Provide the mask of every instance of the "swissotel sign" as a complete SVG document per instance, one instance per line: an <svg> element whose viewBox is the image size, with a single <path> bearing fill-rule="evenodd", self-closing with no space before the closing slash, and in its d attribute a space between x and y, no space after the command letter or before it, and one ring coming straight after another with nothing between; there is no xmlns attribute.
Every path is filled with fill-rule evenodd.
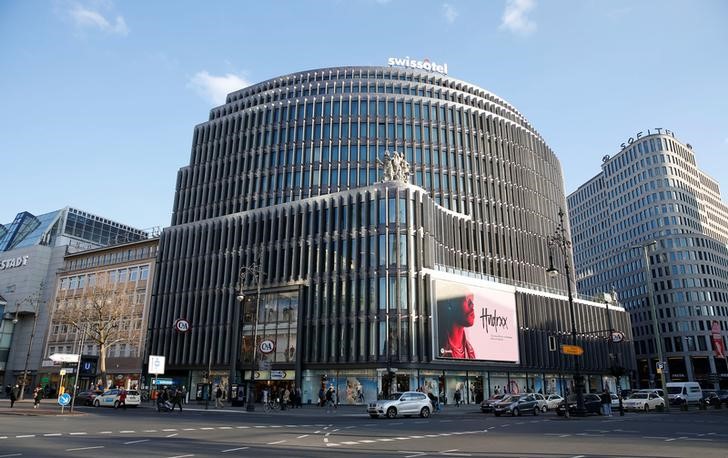
<svg viewBox="0 0 728 458"><path fill-rule="evenodd" d="M446 74L448 73L448 67L446 63L440 64L433 62L426 58L423 60L410 59L408 56L404 58L398 58L392 57L388 58L388 65L391 66L406 67L419 69Z"/></svg>

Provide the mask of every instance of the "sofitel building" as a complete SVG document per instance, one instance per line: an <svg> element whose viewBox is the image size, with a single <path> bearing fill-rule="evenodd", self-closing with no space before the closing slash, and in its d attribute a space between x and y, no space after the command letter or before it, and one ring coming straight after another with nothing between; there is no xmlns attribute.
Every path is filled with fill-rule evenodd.
<svg viewBox="0 0 728 458"><path fill-rule="evenodd" d="M391 390L422 388L443 393L451 401L457 388L470 403L497 391L565 392L574 368L574 358L557 352L560 343L572 343L565 276L548 280L549 254L547 239L557 227L559 209L566 205L560 163L541 137L512 105L477 86L432 71L390 67L337 67L300 72L278 77L229 94L225 104L212 110L208 121L195 127L190 164L178 172L172 223L162 234L151 308L148 354L166 356L165 377L197 389L192 394L203 397L206 382L228 386L235 397L238 385L250 378L251 358L255 355L255 389L294 384L303 389L303 402L314 401L323 383L336 387L341 403L363 403ZM576 298L574 304L579 344L586 350L579 363L591 389L601 389L611 365L606 338L607 314L604 304ZM609 307L614 328L622 329L628 338L610 350L628 371L634 369L629 318L621 307ZM175 330L180 319L190 326ZM259 265L262 277L249 273ZM556 252L556 264L565 260Z"/></svg>
<svg viewBox="0 0 728 458"><path fill-rule="evenodd" d="M699 169L691 146L678 140L673 132L665 129L651 129L639 133L623 144L616 155L603 157L600 172L568 197L572 227L579 291L593 294L614 287L631 316L639 369L638 379L642 387L652 386L660 377L656 372L658 357L657 342L662 346L667 381L699 381L705 388L728 387L728 370L725 357L726 340L728 333L728 208L721 198L719 184ZM660 328L655 332L649 299L653 300ZM647 248L647 270L645 266L643 246Z"/></svg>

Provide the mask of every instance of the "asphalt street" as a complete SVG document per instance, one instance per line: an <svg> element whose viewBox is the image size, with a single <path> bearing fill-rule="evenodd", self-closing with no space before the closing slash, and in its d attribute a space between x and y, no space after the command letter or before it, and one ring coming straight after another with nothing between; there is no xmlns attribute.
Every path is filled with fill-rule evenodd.
<svg viewBox="0 0 728 458"><path fill-rule="evenodd" d="M363 408L341 408L334 412L311 406L294 410L250 413L239 409L206 410L200 406L190 405L182 412L160 412L148 407L124 410L105 408L79 408L79 415L58 415L59 409L48 403L38 410L20 407L10 411L6 401L0 401L0 457L161 457L170 458L239 456L303 457L374 456L412 458L423 456L482 457L688 457L693 458L728 457L728 409L719 410L661 413L630 413L624 416L565 419L549 413L537 416L499 417L479 413L476 406L452 407L430 418L370 419Z"/></svg>

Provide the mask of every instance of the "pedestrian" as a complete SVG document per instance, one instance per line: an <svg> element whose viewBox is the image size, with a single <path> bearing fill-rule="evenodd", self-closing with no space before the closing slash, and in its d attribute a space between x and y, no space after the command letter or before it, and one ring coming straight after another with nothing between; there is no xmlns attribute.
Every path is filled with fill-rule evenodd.
<svg viewBox="0 0 728 458"><path fill-rule="evenodd" d="M322 384L322 386L319 391L319 403L318 405L323 408L326 402L326 393L325 388Z"/></svg>
<svg viewBox="0 0 728 458"><path fill-rule="evenodd" d="M123 409L126 410L126 400L127 394L126 390L122 388L119 393L118 403L116 406L117 408L123 406Z"/></svg>
<svg viewBox="0 0 728 458"><path fill-rule="evenodd" d="M43 391L39 384L35 389L33 395L34 403L33 407L34 409L38 407L43 396Z"/></svg>
<svg viewBox="0 0 728 458"><path fill-rule="evenodd" d="M281 404L281 410L285 410L287 408L290 401L290 390L286 387L285 387L283 392Z"/></svg>
<svg viewBox="0 0 728 458"><path fill-rule="evenodd" d="M611 395L608 389L606 387L600 397L601 402L602 406L602 414L605 416L612 416L611 405Z"/></svg>
<svg viewBox="0 0 728 458"><path fill-rule="evenodd" d="M223 408L223 401L222 403L223 397L223 391L220 385L217 385L217 389L215 393L215 402L216 408Z"/></svg>
<svg viewBox="0 0 728 458"><path fill-rule="evenodd" d="M186 404L187 402L187 393L186 386L182 386L181 394L182 402L182 403Z"/></svg>
<svg viewBox="0 0 728 458"><path fill-rule="evenodd" d="M10 407L13 408L14 404L18 398L19 394L19 386L16 384L14 388L11 389L10 396Z"/></svg>
<svg viewBox="0 0 728 458"><path fill-rule="evenodd" d="M337 408L336 399L336 393L334 388L332 384L326 392L325 397L325 403L327 407L327 408L332 406L336 409Z"/></svg>
<svg viewBox="0 0 728 458"><path fill-rule="evenodd" d="M460 407L461 397L461 392L459 388L457 388L454 394L454 398L456 407Z"/></svg>
<svg viewBox="0 0 728 458"><path fill-rule="evenodd" d="M295 399L296 407L298 408L302 408L302 392L300 387L296 387L295 390Z"/></svg>
<svg viewBox="0 0 728 458"><path fill-rule="evenodd" d="M182 392L183 391L178 388L177 388L174 393L172 397L172 411L174 411L175 406L179 404L179 409L181 413L182 408L183 396Z"/></svg>

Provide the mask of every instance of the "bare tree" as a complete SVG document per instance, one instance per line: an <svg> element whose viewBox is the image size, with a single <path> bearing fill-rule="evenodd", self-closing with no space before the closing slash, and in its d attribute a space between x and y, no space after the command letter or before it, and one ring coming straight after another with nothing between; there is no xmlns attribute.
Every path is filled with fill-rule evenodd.
<svg viewBox="0 0 728 458"><path fill-rule="evenodd" d="M138 324L141 320L141 307L136 304L133 283L118 282L107 273L99 273L89 277L87 286L78 294L59 302L54 318L56 323L69 325L86 334L86 338L98 345L99 349L99 369L104 385L107 381L106 359L108 351L116 344L128 343L133 346L139 343L141 328Z"/></svg>

